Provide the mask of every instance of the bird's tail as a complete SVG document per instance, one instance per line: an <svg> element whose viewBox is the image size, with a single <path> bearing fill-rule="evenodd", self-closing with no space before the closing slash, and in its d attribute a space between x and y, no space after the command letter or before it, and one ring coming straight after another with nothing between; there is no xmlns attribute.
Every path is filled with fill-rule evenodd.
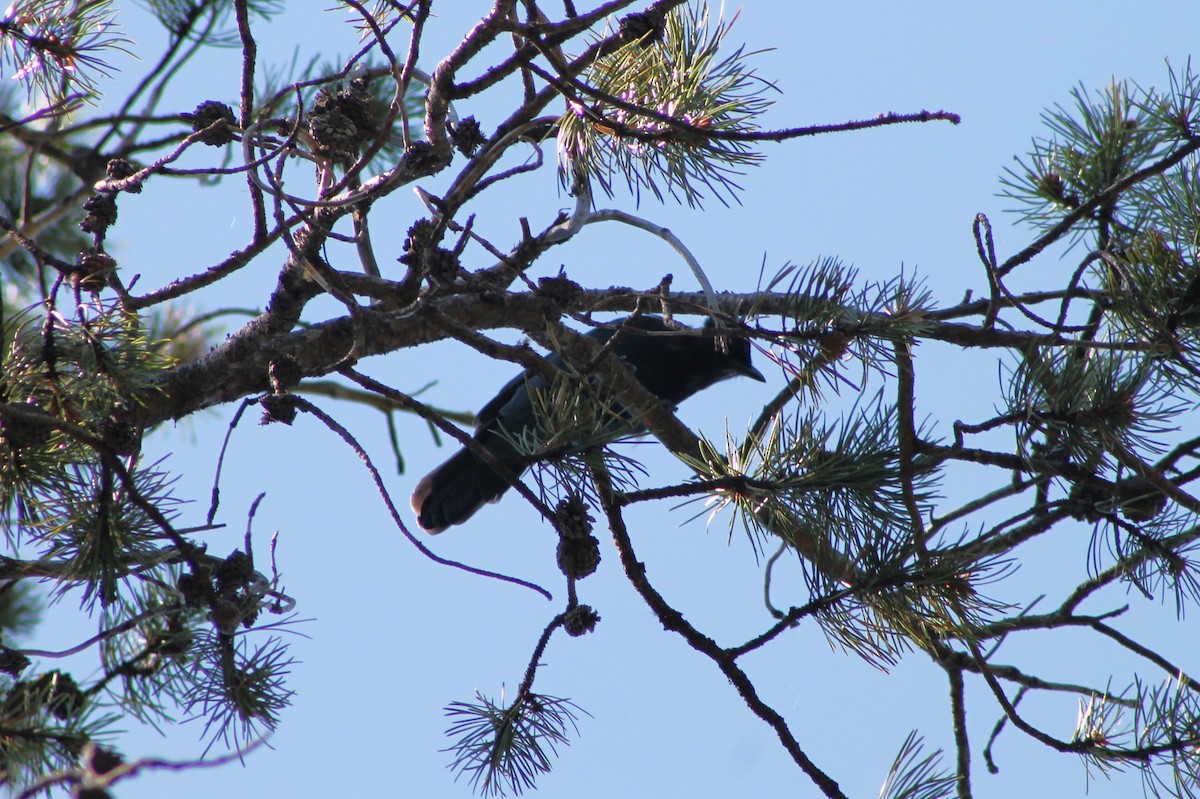
<svg viewBox="0 0 1200 799"><path fill-rule="evenodd" d="M423 478L417 485L411 497L411 507L416 514L419 526L428 533L440 533L448 527L462 523L476 513L484 503L497 501L509 487L509 483L468 448L463 448ZM495 435L484 444L515 474L519 474L523 467L514 448Z"/></svg>

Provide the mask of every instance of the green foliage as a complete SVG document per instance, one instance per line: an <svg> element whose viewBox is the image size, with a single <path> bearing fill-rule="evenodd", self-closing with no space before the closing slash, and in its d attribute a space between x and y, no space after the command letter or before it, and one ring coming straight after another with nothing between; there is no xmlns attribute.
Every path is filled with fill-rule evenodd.
<svg viewBox="0 0 1200 799"><path fill-rule="evenodd" d="M122 51L129 40L122 36L114 22L116 14L109 0L17 0L0 19L0 72L11 75L24 83L29 94L53 105L70 104L79 99L92 99L98 91L96 78L110 76L112 68L106 60L113 51Z"/></svg>
<svg viewBox="0 0 1200 799"><path fill-rule="evenodd" d="M534 787L538 776L549 771L558 747L569 745L568 728L575 730L581 709L569 700L524 692L506 708L477 693L475 703L454 702L446 708L446 715L454 721L445 734L456 740L448 750L455 755L451 768L461 776L467 776L472 787L484 796L503 795L507 792L518 795Z"/></svg>
<svg viewBox="0 0 1200 799"><path fill-rule="evenodd" d="M748 316L759 318L760 327L777 324L769 355L801 389L820 393L814 378L821 377L836 387L847 382L827 367L843 361L857 362L864 377L856 379L863 384L868 372L888 373L894 356L892 342L923 334L928 326L927 315L935 307L930 293L919 278L903 274L879 283L860 280L857 270L844 265L840 260L829 256L802 266L786 264L761 288L763 298L780 292L784 301L771 309L772 314L752 304Z"/></svg>
<svg viewBox="0 0 1200 799"><path fill-rule="evenodd" d="M146 512L145 504L149 503L170 518L174 501L169 492L170 477L152 468L135 471L131 485L122 486L110 465L102 463L68 467L38 504L36 517L22 519L21 533L45 547L45 557L59 569L63 581L58 588L64 594L77 585L83 588L82 604L90 606L98 599L103 606L117 601L121 583L132 575L162 566L161 543L164 537L157 516Z"/></svg>
<svg viewBox="0 0 1200 799"><path fill-rule="evenodd" d="M914 730L905 740L879 792L879 799L948 799L955 795L956 777L940 769L941 749L922 757L923 739Z"/></svg>
<svg viewBox="0 0 1200 799"><path fill-rule="evenodd" d="M219 741L231 749L243 748L278 725L280 714L290 704L294 692L286 687L286 678L293 663L280 639L273 636L250 651L244 636L228 636L210 631L197 640L191 666L197 674L183 694L184 704L190 718L204 721L204 733L211 745Z"/></svg>
<svg viewBox="0 0 1200 799"><path fill-rule="evenodd" d="M233 5L217 0L139 0L158 20L163 27L176 37L211 46L235 46L238 42L238 33L233 20ZM246 4L248 14L265 20L282 12L286 6L285 0L248 0Z"/></svg>
<svg viewBox="0 0 1200 799"><path fill-rule="evenodd" d="M1177 617L1182 621L1187 608L1200 601L1200 582L1197 555L1200 543L1194 535L1194 516L1166 501L1161 492L1143 479L1127 477L1115 484L1081 481L1072 488L1071 499L1077 502L1090 502L1080 515L1094 523L1088 560L1089 574L1103 575L1110 569L1119 569L1121 579L1145 596L1173 600Z"/></svg>
<svg viewBox="0 0 1200 799"><path fill-rule="evenodd" d="M403 95L396 98L393 85L388 79L392 68L369 55L357 63L347 76L344 68L335 66L336 60L316 57L301 69L294 63L286 68L275 67L264 70L256 96L263 98L255 116L259 118L275 118L281 133L289 134L297 119L308 120L321 93L337 95L354 87L365 102L367 113L379 131L384 131L377 155L367 164L367 175L373 175L384 164L391 164L403 154L406 144L404 124L407 124L409 139L421 136L422 113L426 86L419 75L409 82ZM296 108L297 93L294 88L297 83L315 89L305 93L305 108ZM393 102L398 106L393 113Z"/></svg>
<svg viewBox="0 0 1200 799"><path fill-rule="evenodd" d="M1163 179L1154 208L1176 217L1169 227L1153 226L1131 237L1126 246L1099 259L1092 270L1098 287L1114 299L1104 332L1113 339L1146 341L1152 359L1145 365L1166 381L1168 390L1191 392L1200 387L1200 375L1190 362L1200 350L1200 267L1191 255L1200 228L1191 210L1183 209L1196 198L1197 159L1190 157Z"/></svg>
<svg viewBox="0 0 1200 799"><path fill-rule="evenodd" d="M1144 450L1157 451L1160 446L1155 437L1168 429L1169 422L1181 409L1178 401L1149 368L1145 358L1109 350L1085 359L1059 349L1031 352L1007 382L1009 415L1018 420L1017 427L1020 442L1029 442L1037 433L1045 438L1036 455L1049 458L1063 457L1071 461L1101 468L1112 460L1106 455L1113 441L1124 441Z"/></svg>
<svg viewBox="0 0 1200 799"><path fill-rule="evenodd" d="M611 389L598 381L563 372L558 374L549 386L535 387L529 392L535 421L519 432L500 428L499 433L521 453L533 461L534 480L543 500L552 504L572 494L594 496L590 473L595 466L606 469L618 484L628 487L636 485L635 476L643 471L636 460L609 446L639 436L629 432L629 417Z"/></svg>
<svg viewBox="0 0 1200 799"><path fill-rule="evenodd" d="M1200 114L1195 101L1200 83L1189 66L1181 76L1172 71L1167 93L1116 81L1104 91L1092 94L1081 86L1072 92L1073 107L1056 106L1043 116L1050 136L1034 140L1031 154L1003 176L1004 194L1017 201L1020 218L1037 229L1046 230L1156 161L1189 142L1200 128ZM1117 250L1153 229L1186 230L1186 225L1165 224L1171 216L1163 211L1173 203L1160 200L1159 187L1176 181L1194 168L1183 166L1150 181L1129 187L1120 197L1112 196L1085 215L1072 234L1075 242L1094 236L1103 247L1112 244Z"/></svg>
<svg viewBox="0 0 1200 799"><path fill-rule="evenodd" d="M277 68L242 59L245 120L230 126L207 162L177 115L155 112L175 76L203 46L243 44L234 11L258 24L285 9L282 1L145 0L169 34L167 49L113 113L66 122L123 46L110 4L101 0L25 0L0 19L0 64L51 104L21 121L15 95L0 107L0 214L10 237L0 250L6 283L0 373L0 516L10 553L0 560L1 776L16 783L78 767L82 751L127 717L162 728L185 716L208 743L243 750L276 729L292 700L289 651L260 613L284 610L277 575L260 574L249 542L223 559L206 554L196 530L177 530L171 475L141 458L141 436L168 419L235 398L295 411L298 381L341 372L368 349L413 346L475 323L532 329L540 320L614 310L688 313L721 308L788 379L745 434L729 431L723 446L672 430L696 479L639 491L637 461L610 450L627 417L607 386L566 374L535 395L536 425L504 433L528 457L543 501L567 497L554 521L584 540L577 569L564 567L567 602L546 628L515 701L456 702L449 706L452 769L484 795L530 790L576 731L577 705L532 691L544 647L555 629L581 635L599 619L576 582L601 560L593 519L613 520L614 558L659 621L722 671L810 777L815 774L781 714L766 706L737 660L810 619L832 643L884 669L917 650L947 671L960 694L966 675L1042 691L1048 681L991 660L1000 642L1029 630L1105 629L1111 614L1081 617L1079 605L1112 585L1173 598L1179 618L1200 599L1197 571L1200 441L1183 431L1200 385L1200 279L1195 252L1200 235L1200 78L1173 72L1164 92L1121 82L1051 109L1029 155L1002 179L1019 215L1043 237L1001 265L982 216L976 228L987 296L942 308L911 273L871 283L833 257L783 267L751 296L704 295L566 286L553 293L526 276L541 255L589 222L585 213L538 228L523 216L518 246L497 246L461 212L489 187L543 166L516 156L534 135L558 137L560 181L587 200L595 186L699 206L702 199L737 200L739 174L762 159L755 145L772 86L747 66L753 53L727 47L732 27L698 1L659 15L657 4L593 38L587 61L568 61L563 50L590 35L568 2L558 21L536 2L497 7L431 75L418 67L430 55L410 40L411 63L393 35L423 31L429 3L340 3L366 42L348 59ZM764 569L770 628L739 647L718 644L652 584L622 524L629 504L677 498L704 502L746 529L754 555L779 547ZM143 295L104 249L105 227L80 218L143 187L121 183L134 172L142 182L178 179L244 184L254 232L233 257ZM1181 670L1172 685L1111 697L1076 684L1049 687L1086 697L1074 738L1058 742L1001 700L1008 726L1082 757L1093 773L1139 768L1152 792L1195 794L1196 683ZM922 420L920 343L1004 353L1009 366L991 420L946 419L953 445ZM1024 543L1065 530L1088 561L1088 576L1057 609L1041 616L982 594L1020 565ZM31 580L46 581L53 599L74 594L100 631L78 646L100 661L88 683L30 659L65 655L14 648L31 621ZM210 353L212 315L196 317L165 300L198 291L285 245L277 282L261 313ZM402 184L431 176L448 188L440 198L425 189L398 280L382 275L368 233L368 214ZM957 787L914 732L903 744L881 791L882 799L938 799ZM1004 280L1050 245L1072 240L1088 251L1062 286L1019 295ZM960 467L987 469L1001 486L948 509L940 503ZM488 109L493 86L520 98L489 135L449 105ZM772 606L772 571L787 553L804 576L786 586L789 609ZM449 416L379 388L369 400L386 413L416 407L432 425ZM349 314L325 324L300 323L324 288ZM1169 661L1115 630L1107 639L1159 669ZM837 410L825 401L848 387L857 402ZM80 252L112 264L110 273L84 269ZM476 248L502 267L470 271ZM818 130L768 131L773 139ZM365 275L346 267L353 250ZM1079 521L1093 528L1084 550ZM14 299L37 306L13 314Z"/></svg>
<svg viewBox="0 0 1200 799"><path fill-rule="evenodd" d="M199 557L171 526L176 502L171 493L172 478L157 465L139 462L140 432L124 422L137 407L138 398L152 395L154 379L174 362L169 354L188 355L188 324L169 338L148 336L139 318L110 305L79 305L74 320L53 312L40 319L29 312L6 320L3 357L5 400L27 409L24 416L4 415L0 441L0 499L4 507L3 528L11 549L36 555L34 573L52 577L56 597L77 591L86 610L100 609L102 633L98 642L105 675L85 692L90 696L102 690L119 712L155 725L172 720L179 711L205 720L204 734L213 742L241 747L275 726L292 693L283 683L291 662L282 643L274 636L251 650L243 637L215 632L207 609L180 604L181 562ZM20 725L5 739L4 768L15 781L74 763L84 743L105 735L120 714L99 712L95 701L80 702L81 713L66 713L46 691L31 696L29 686L41 687L44 677L16 681L9 692L9 726ZM256 607L239 609L240 618L253 618L263 597L261 593L243 598ZM179 326L169 313L155 313L150 324Z"/></svg>
<svg viewBox="0 0 1200 799"><path fill-rule="evenodd" d="M78 562L74 575L114 575L147 547L157 532L157 522L145 516L145 503L170 505L168 478L152 468L133 471L131 480L123 484L111 455L135 450L141 433L122 424L120 418L165 364L157 342L148 341L135 318L109 306L72 323L54 311L43 321L27 315L7 320L2 357L4 399L28 407L29 419L6 419L0 444L0 508L4 515L4 532L11 543L22 533L49 547L46 555ZM110 447L110 456L98 455L92 442L103 441ZM113 585L106 577L101 596L111 600Z"/></svg>
<svg viewBox="0 0 1200 799"><path fill-rule="evenodd" d="M1118 702L1113 696L1095 694L1081 701L1073 741L1096 745L1097 749L1081 756L1089 774L1110 776L1129 767L1128 758L1111 756L1111 749L1131 749L1142 753L1141 769L1146 796L1192 799L1200 795L1200 754L1194 744L1200 734L1200 694L1182 679L1173 679L1153 687L1136 682L1126 692L1134 697L1132 702Z"/></svg>
<svg viewBox="0 0 1200 799"><path fill-rule="evenodd" d="M108 738L120 716L103 710L99 704L90 700L69 674L58 671L50 671L22 680L12 681L0 707L3 733L0 737L0 780L17 785L75 762L86 742Z"/></svg>
<svg viewBox="0 0 1200 799"><path fill-rule="evenodd" d="M558 138L560 178L568 188L583 174L611 195L614 179L624 179L635 194L647 189L661 202L666 195L695 207L703 200L702 186L723 203L736 198L738 173L763 158L751 144L733 139L711 138L710 133L746 133L756 130L756 119L771 105L762 95L769 86L744 63L752 55L739 48L724 56L720 50L734 23L711 19L707 4L696 3L668 12L661 41L650 35L598 60L586 78L594 93L582 89L568 94L568 109L561 119ZM672 126L668 120L684 123L692 129Z"/></svg>
<svg viewBox="0 0 1200 799"><path fill-rule="evenodd" d="M78 228L76 218L62 212L62 203L77 187L77 179L66 164L56 161L44 161L37 170L30 169L24 156L26 145L14 138L0 137L0 214L9 219L31 222L38 219L38 241L43 248L51 252L72 253L82 250L88 242ZM18 302L29 302L34 294L36 259L12 241L0 241L0 267L3 271L3 281L6 288L13 290ZM20 117L21 104L17 85L3 82L0 86L0 119ZM0 301L11 304L15 297L7 296Z"/></svg>
<svg viewBox="0 0 1200 799"><path fill-rule="evenodd" d="M40 615L42 598L32 586L26 583L14 580L8 580L0 584L0 642L11 642L15 639L20 639L30 632L36 624Z"/></svg>
<svg viewBox="0 0 1200 799"><path fill-rule="evenodd" d="M710 497L714 515L725 507L734 507L756 547L778 536L799 555L811 595L828 599L814 617L831 640L880 667L894 666L905 652L949 638L973 640L976 628L1005 608L979 592L978 586L1001 577L1008 566L996 557L977 558L958 549L959 540L939 549L925 550L924 529L914 530L899 465L893 410L878 395L866 410L855 408L836 425L825 425L818 410L775 422L762 437L740 444L730 438L722 457L711 443L705 444L712 455L704 463L692 462L702 477L726 484ZM924 468L913 477L911 498L925 518L931 508L938 473Z"/></svg>
<svg viewBox="0 0 1200 799"><path fill-rule="evenodd" d="M750 481L746 489L722 498L736 504L748 529L760 536L798 534L813 527L826 532L821 538L840 553L865 558L873 565L893 562L898 553L893 547L904 547L910 520L902 497L895 445L893 409L883 406L878 395L866 410L853 410L846 420L827 426L818 410L775 422L761 439L746 442L750 447L739 454L727 453L731 466ZM926 503L933 475L924 473L917 500ZM710 476L721 477L718 465Z"/></svg>
<svg viewBox="0 0 1200 799"><path fill-rule="evenodd" d="M182 606L174 587L178 582L180 571L178 567L171 567L161 582L144 580L133 582L117 601L105 607L102 619L104 629L120 631L103 639L100 648L101 662L107 676L103 685L107 698L129 716L157 727L163 722L174 722L177 709L187 707L187 697L204 674L195 666L203 650L194 644L211 632L211 623L199 609Z"/></svg>

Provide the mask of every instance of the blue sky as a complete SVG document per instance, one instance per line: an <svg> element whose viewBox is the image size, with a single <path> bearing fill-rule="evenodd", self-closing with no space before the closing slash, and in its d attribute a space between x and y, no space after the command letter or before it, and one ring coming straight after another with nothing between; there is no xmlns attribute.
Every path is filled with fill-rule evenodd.
<svg viewBox="0 0 1200 799"><path fill-rule="evenodd" d="M1041 109L1068 102L1072 87L1102 88L1115 78L1162 86L1170 62L1182 68L1200 28L1200 7L1193 2L745 3L729 38L755 51L758 73L782 90L762 124L776 129L938 108L962 114L962 125L913 125L764 145L765 163L744 176L741 204L693 209L615 198L600 205L630 210L672 229L698 257L719 290L753 291L761 271L835 255L875 282L916 271L943 306L986 288L970 229L977 212L990 216L1002 258L1030 240L999 195L999 177L1041 132ZM453 798L473 794L447 770L444 705L517 687L541 629L559 608L530 592L438 567L418 555L394 529L355 455L312 419L302 417L293 428L244 421L233 437L222 487L223 531L209 537L216 554L238 547L251 501L265 491L254 525L259 545L276 529L283 582L308 622L292 640L294 704L270 742L239 766L143 776L119 788L121 797L392 795ZM764 724L751 715L716 668L661 628L624 579L609 543L599 572L581 584L582 598L604 618L593 635L554 639L544 657L538 690L571 698L591 714L539 788L547 797L819 795ZM874 796L904 737L914 728L954 758L944 674L923 655L912 654L887 674L830 645L808 622L744 662L764 698L786 716L805 751L853 797ZM750 639L771 623L761 604L761 567L741 534L665 504L629 512L639 554L656 586L700 628L725 645ZM251 225L237 179L203 192L157 179L138 197L125 197L112 239L125 274L140 273L142 290L203 269L246 241ZM975 796L985 799L1017 795L1127 797L1140 790L1136 775L1087 783L1081 763L1007 731L994 749L1000 773L988 775L979 754L1001 712L979 680L968 684ZM559 588L552 532L515 496L431 542L439 554ZM651 286L671 271L677 289L694 289L684 265L661 240L608 222L590 227L540 260L536 276L565 271L583 284ZM364 362L362 370L405 391L438 381L422 398L439 406L475 410L514 372L459 345L448 343ZM917 351L918 417L985 419L999 398L997 360L985 353L966 357L929 344ZM235 407L204 412L148 439L148 452L180 477L176 495L194 500L180 522L201 523L221 440ZM317 52L334 61L355 49L354 30L324 3L294 3L287 14L257 29L261 63L285 64ZM1067 633L1006 644L1005 658L1051 679L1121 687L1131 678L1128 662ZM396 475L382 418L367 410L316 399L367 445L401 505L422 473L446 457L417 420L400 421L407 471ZM520 214L538 230L569 204L549 166L477 202L477 228L501 243L516 241ZM1018 602L1045 591L1052 602L1085 574L1088 532L1040 545L1000 597ZM743 428L783 381L775 372L768 385L730 381L684 404L681 418L713 439ZM182 76L161 108L183 111L208 98L236 104L238 52L206 51ZM1200 647L1181 648L1171 606L1112 593L1096 609L1132 605L1125 623L1155 641L1171 641L1183 667L1200 672ZM188 300L197 309L260 304L273 286L281 256L263 258L225 284ZM374 210L375 249L393 277L405 229L422 211L404 188ZM488 4L435 2L422 65L428 71ZM127 756L197 757L203 749L200 724L193 722L159 735L137 730L119 742ZM154 61L161 38L138 6L127 3L120 16L142 61L118 57L114 96ZM1076 716L1074 697L1030 703L1030 715L1059 737L1069 737ZM649 442L634 450L658 480L683 479L686 471ZM62 649L78 640L68 621L51 620L31 645ZM991 484L969 470L944 487L946 506ZM490 130L506 109L483 101L457 108ZM781 602L803 601L797 574L785 569L777 583ZM1074 263L1052 255L1037 266L1044 274ZM338 313L330 302L316 302L309 318ZM491 264L479 250L466 253L469 268ZM420 185L436 194L447 179L437 177ZM1039 285L1036 269L1015 283Z"/></svg>

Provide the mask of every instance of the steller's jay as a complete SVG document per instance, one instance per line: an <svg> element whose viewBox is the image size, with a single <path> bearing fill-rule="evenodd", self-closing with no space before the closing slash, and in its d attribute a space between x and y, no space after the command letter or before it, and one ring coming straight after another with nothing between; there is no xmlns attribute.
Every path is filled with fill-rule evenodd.
<svg viewBox="0 0 1200 799"><path fill-rule="evenodd" d="M611 352L625 361L645 388L673 408L690 396L724 379L740 375L762 382L765 378L751 363L749 341L730 337L727 351L718 350L712 337L669 335L673 330L658 316L638 316L589 331L586 335L603 345L621 330ZM468 448L463 448L422 479L414 491L410 502L420 527L430 533L438 533L450 526L465 522L486 502L496 502L510 486L504 478ZM506 384L477 414L474 441L486 449L516 477L535 459L523 454L514 445L513 440L524 440L538 426L531 392L546 391L550 385L544 377L526 372ZM637 421L620 417L611 430L612 438L642 431ZM546 359L555 366L563 364L560 357L552 353Z"/></svg>

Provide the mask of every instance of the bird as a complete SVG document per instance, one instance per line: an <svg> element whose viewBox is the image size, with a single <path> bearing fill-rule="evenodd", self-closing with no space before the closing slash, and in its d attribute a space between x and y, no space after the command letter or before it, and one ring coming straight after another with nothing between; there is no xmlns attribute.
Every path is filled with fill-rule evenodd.
<svg viewBox="0 0 1200 799"><path fill-rule="evenodd" d="M766 378L752 365L748 339L727 337L725 347L718 347L712 336L661 335L690 329L670 326L658 315L638 315L590 330L586 336L603 345L619 334L610 351L627 364L644 387L673 409L686 398L725 379L741 375L763 383ZM486 503L498 501L510 486L509 481L468 447L463 447L418 482L410 501L420 529L434 534L467 521ZM475 444L487 451L516 478L530 465L531 458L520 451L513 441L527 442L538 426L534 397L551 386L543 375L527 371L507 383L476 415ZM609 439L643 432L642 426L619 410L607 431ZM546 356L551 366L562 367L563 361L557 354ZM711 330L711 319L704 327Z"/></svg>

